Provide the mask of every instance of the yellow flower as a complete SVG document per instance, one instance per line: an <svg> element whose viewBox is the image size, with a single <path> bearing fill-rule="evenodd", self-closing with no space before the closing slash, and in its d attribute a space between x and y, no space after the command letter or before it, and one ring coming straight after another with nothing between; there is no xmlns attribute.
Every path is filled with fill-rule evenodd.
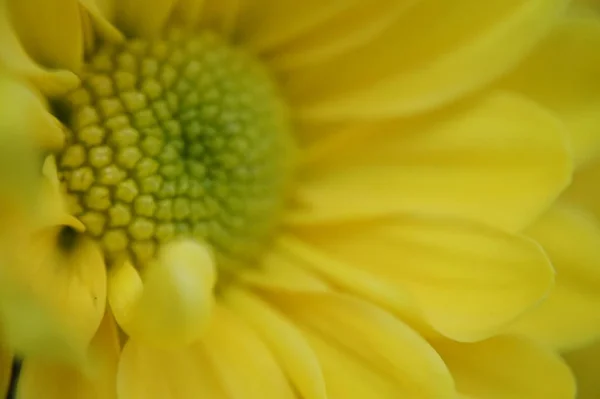
<svg viewBox="0 0 600 399"><path fill-rule="evenodd" d="M332 398L573 398L574 378L558 352L574 349L600 336L596 251L600 238L589 191L597 176L583 182L600 154L597 78L600 19L588 6L561 0L420 0L335 1L209 0L8 0L0 2L0 202L0 325L5 349L0 377L6 387L13 353L24 358L16 389L19 398Z"/></svg>

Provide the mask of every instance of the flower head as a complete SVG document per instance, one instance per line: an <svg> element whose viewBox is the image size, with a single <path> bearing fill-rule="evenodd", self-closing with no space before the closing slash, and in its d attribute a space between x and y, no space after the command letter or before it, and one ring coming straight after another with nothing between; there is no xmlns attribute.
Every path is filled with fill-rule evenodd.
<svg viewBox="0 0 600 399"><path fill-rule="evenodd" d="M0 325L8 362L13 353L24 358L16 389L19 397L194 398L417 398L492 397L573 398L574 379L557 352L590 342L600 334L596 294L585 294L585 283L572 284L569 277L595 275L595 248L600 236L575 183L600 154L593 107L598 91L593 89L599 59L591 58L589 49L600 37L600 21L590 7L561 0L467 1L339 1L323 2L155 0L151 1L6 0L0 3L0 105L0 199L5 216L0 224ZM567 241L582 251L569 254Z"/></svg>

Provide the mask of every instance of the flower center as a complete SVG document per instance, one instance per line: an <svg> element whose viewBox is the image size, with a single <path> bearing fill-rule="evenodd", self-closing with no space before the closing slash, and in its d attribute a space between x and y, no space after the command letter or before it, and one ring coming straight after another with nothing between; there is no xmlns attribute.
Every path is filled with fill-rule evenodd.
<svg viewBox="0 0 600 399"><path fill-rule="evenodd" d="M109 44L102 46L90 59L81 75L81 86L60 100L60 105L67 111L66 124L68 128L66 145L57 160L61 180L67 195L70 210L85 224L88 233L100 242L109 262L125 254L137 265L149 262L161 244L180 237L189 237L211 244L219 261L251 262L260 252L276 224L283 204L292 146L284 108L269 77L255 60L210 34L187 34L173 30L158 40L131 40L119 45Z"/></svg>

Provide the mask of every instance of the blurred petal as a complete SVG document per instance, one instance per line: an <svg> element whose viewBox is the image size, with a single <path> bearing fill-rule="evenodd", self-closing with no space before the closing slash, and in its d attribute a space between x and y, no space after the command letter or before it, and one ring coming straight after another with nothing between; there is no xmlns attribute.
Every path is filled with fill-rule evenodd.
<svg viewBox="0 0 600 399"><path fill-rule="evenodd" d="M10 18L22 44L29 54L40 64L53 68L63 68L75 72L81 68L83 60L83 38L82 25L78 0L30 0L26 1L16 0L7 0Z"/></svg>
<svg viewBox="0 0 600 399"><path fill-rule="evenodd" d="M198 398L215 399L229 399L225 394L205 353L196 347L189 347L166 351L147 346L135 340L129 340L125 345L119 362L118 381L118 398L163 399L194 399Z"/></svg>
<svg viewBox="0 0 600 399"><path fill-rule="evenodd" d="M27 79L43 92L48 95L58 95L76 87L79 81L76 75L68 71L51 71L44 68L37 63L27 54L19 41L9 18L8 1L0 1L0 65L16 75Z"/></svg>
<svg viewBox="0 0 600 399"><path fill-rule="evenodd" d="M341 132L340 143L323 154L321 163L307 165L306 176L297 193L298 208L291 213L290 222L302 224L340 220L351 220L409 213L444 215L471 218L512 230L518 230L526 226L547 209L570 181L572 168L567 139L562 125L542 108L522 97L511 93L495 92L475 102L404 124L397 122L381 126L371 125L362 126L362 136L360 140Z"/></svg>
<svg viewBox="0 0 600 399"><path fill-rule="evenodd" d="M4 223L13 222L10 229L1 230L0 265L0 316L4 338L9 346L24 355L40 355L60 358L72 361L82 361L87 347L103 317L106 297L105 265L100 249L89 239L80 235L84 228L78 220L66 212L53 163L49 157L42 167L44 177L34 211L14 215Z"/></svg>
<svg viewBox="0 0 600 399"><path fill-rule="evenodd" d="M510 330L530 336L537 340L561 350L567 350L589 342L600 335L600 261L600 229L588 215L576 209L572 209L562 206L556 206L524 232L542 245L551 259L557 273L555 286L546 300L540 306L525 314Z"/></svg>
<svg viewBox="0 0 600 399"><path fill-rule="evenodd" d="M225 302L258 332L274 354L291 381L304 399L327 399L327 394L325 388L325 383L320 365L313 351L297 328L283 316L271 308L257 297L240 289L230 287L225 294Z"/></svg>
<svg viewBox="0 0 600 399"><path fill-rule="evenodd" d="M575 376L577 383L577 399L596 399L600 397L600 380L597 375L600 369L600 341L593 344L572 352L565 354L565 359Z"/></svg>
<svg viewBox="0 0 600 399"><path fill-rule="evenodd" d="M292 399L296 397L285 375L268 348L258 335L236 316L222 307L216 307L213 322L202 341L211 363L229 399L262 399L267 398Z"/></svg>
<svg viewBox="0 0 600 399"><path fill-rule="evenodd" d="M255 0L245 2L239 29L245 45L259 51L264 51L299 36L331 18L337 14L353 6L356 0L331 0L327 1L313 0L307 0L300 2L289 0ZM212 0L216 2L221 0Z"/></svg>
<svg viewBox="0 0 600 399"><path fill-rule="evenodd" d="M15 168L13 163L11 168L13 173L17 171L30 173L33 168L37 177L39 174L41 151L55 151L61 148L64 142L64 133L62 125L50 112L41 94L34 89L20 82L3 76L0 80L0 107L1 111L0 138L1 142L0 149L4 152L1 157L2 161L6 163L15 162L21 164L19 168ZM5 164L2 169L8 169Z"/></svg>
<svg viewBox="0 0 600 399"><path fill-rule="evenodd" d="M588 15L577 15L563 19L517 70L500 83L500 87L506 87L523 93L554 112L565 122L572 139L575 161L581 164L600 153L600 79L600 54L597 50L600 46L600 18Z"/></svg>
<svg viewBox="0 0 600 399"><path fill-rule="evenodd" d="M114 5L111 1L93 0L79 0L80 3L87 12L95 28L94 33L101 35L105 39L110 41L117 42L124 40L122 33L111 24L114 20Z"/></svg>
<svg viewBox="0 0 600 399"><path fill-rule="evenodd" d="M261 259L261 268L247 268L240 270L237 276L240 280L249 285L269 290L322 292L330 290L328 285L314 273L288 258L274 247Z"/></svg>
<svg viewBox="0 0 600 399"><path fill-rule="evenodd" d="M488 337L540 301L552 286L554 275L553 269L541 248L533 241L523 236L509 234L479 224L443 219L402 218L392 222L381 221L367 224L347 224L308 230L299 237L307 244L303 244L298 240L288 240L285 245L288 250L306 261L306 265L337 281L337 276L330 271L344 264L349 270L358 269L379 279L414 297L426 320L440 333L460 341L472 341ZM365 284L361 280L356 285Z"/></svg>
<svg viewBox="0 0 600 399"><path fill-rule="evenodd" d="M37 204L36 200L40 195L42 180L39 175L39 147L45 139L49 142L56 138L55 133L61 134L54 124L50 123L51 119L38 96L26 86L4 76L0 76L0 209L2 213L2 227L14 227L11 223L20 218L33 218ZM25 219L19 221L25 224Z"/></svg>
<svg viewBox="0 0 600 399"><path fill-rule="evenodd" d="M456 383L457 389L463 398L482 399L499 399L516 398L539 399L571 399L575 397L575 383L569 369L558 355L531 341L511 336L499 336L479 343L463 344L450 341L435 342L434 346L450 369Z"/></svg>
<svg viewBox="0 0 600 399"><path fill-rule="evenodd" d="M114 2L116 25L124 32L130 36L142 37L149 38L157 36L163 28L165 23L169 17L176 0L153 0L149 2L145 0L119 0Z"/></svg>
<svg viewBox="0 0 600 399"><path fill-rule="evenodd" d="M354 118L395 117L425 111L455 100L482 87L512 68L550 28L557 17L563 10L569 0L499 0L482 2L474 0L447 1L443 0L424 0L417 3L377 38L354 51L290 74L286 91L304 118L320 120Z"/></svg>
<svg viewBox="0 0 600 399"><path fill-rule="evenodd" d="M17 253L10 256L4 254L0 270L1 284L0 316L3 321L3 333L9 346L17 351L27 355L38 355L69 360L82 361L88 346L97 329L104 314L106 296L105 264L100 250L93 242L59 226L48 228L35 235L30 242L15 249Z"/></svg>
<svg viewBox="0 0 600 399"><path fill-rule="evenodd" d="M17 389L17 398L22 399L79 399L83 398L110 399L116 398L116 374L119 349L116 327L112 316L107 312L91 344L88 354L87 374L79 368L54 362L49 362L38 359L25 359L19 378Z"/></svg>
<svg viewBox="0 0 600 399"><path fill-rule="evenodd" d="M399 315L414 328L418 328L420 333L431 334L436 334L422 319L413 297L404 290L399 290L397 286L391 282L380 278L369 270L359 268L320 253L313 248L299 241L296 237L289 235L282 235L272 250L283 265L292 265L297 270L305 270L306 274L301 275L300 284L284 283L276 280L269 284L257 284L253 280L249 283L265 292L286 293L326 293L332 291L329 287L330 282L332 288L340 287L347 291L358 295L370 301ZM306 275L311 277L305 280ZM317 278L315 282L313 275Z"/></svg>
<svg viewBox="0 0 600 399"><path fill-rule="evenodd" d="M343 10L325 22L275 49L271 49L265 55L270 66L279 71L297 70L308 65L324 61L367 44L373 40L393 23L401 14L409 9L414 4L415 0L377 0L366 2L351 2L352 6Z"/></svg>
<svg viewBox="0 0 600 399"><path fill-rule="evenodd" d="M308 339L320 362L325 376L329 398L333 399L388 398L454 398L454 384L442 360L423 338L402 322L383 310L360 300L336 294L278 294L273 296L273 303L282 309L283 313L300 327Z"/></svg>
<svg viewBox="0 0 600 399"><path fill-rule="evenodd" d="M600 183L600 158L586 165L577 171L573 178L572 183L561 198L566 202L574 204L588 210L600 221Z"/></svg>
<svg viewBox="0 0 600 399"><path fill-rule="evenodd" d="M162 347L171 347L189 344L199 338L209 322L214 300L213 290L216 280L216 274L213 256L208 247L191 240L171 241L161 249L155 261L145 266L140 274L128 260L112 266L109 276L109 302L119 325L131 338Z"/></svg>

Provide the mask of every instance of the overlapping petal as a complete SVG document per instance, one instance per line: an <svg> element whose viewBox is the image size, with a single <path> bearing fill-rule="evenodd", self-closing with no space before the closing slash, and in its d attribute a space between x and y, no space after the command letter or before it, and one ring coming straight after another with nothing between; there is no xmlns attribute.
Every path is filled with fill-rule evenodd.
<svg viewBox="0 0 600 399"><path fill-rule="evenodd" d="M564 18L557 24L549 36L537 46L531 55L523 61L519 68L497 84L524 94L552 111L565 122L572 140L575 161L579 166L600 153L600 84L598 78L600 74L600 55L597 50L600 45L600 19L590 14L576 14Z"/></svg>
<svg viewBox="0 0 600 399"><path fill-rule="evenodd" d="M270 398L295 399L295 393L284 373L271 352L260 336L237 316L230 311L222 307L216 307L213 328L208 331L202 342L210 361L215 370L224 390L230 399L255 399Z"/></svg>
<svg viewBox="0 0 600 399"><path fill-rule="evenodd" d="M598 371L600 368L600 341L597 341L587 346L565 354L564 356L567 363L570 367L577 381L577 399L595 399L600 397L600 379L598 379Z"/></svg>
<svg viewBox="0 0 600 399"><path fill-rule="evenodd" d="M298 326L319 360L325 378L328 397L334 399L376 397L382 399L404 397L437 398L453 398L455 394L453 381L440 357L419 334L390 314L366 302L348 296L332 294L278 294L271 296L273 306L277 308Z"/></svg>
<svg viewBox="0 0 600 399"><path fill-rule="evenodd" d="M595 217L597 221L600 221L600 185L597 183L600 182L600 158L580 168L574 176L572 183L562 196L561 200L581 207L592 213Z"/></svg>
<svg viewBox="0 0 600 399"><path fill-rule="evenodd" d="M8 4L8 12L12 25L19 37L20 41L29 54L39 63L51 68L62 68L75 72L79 71L83 62L83 38L82 25L79 5L77 0L58 0L51 2L43 0L33 0L25 2L17 0L6 0Z"/></svg>
<svg viewBox="0 0 600 399"><path fill-rule="evenodd" d="M564 128L554 116L534 103L514 93L493 92L475 101L410 122L360 126L358 133L342 131L339 143L321 154L321 162L313 161L307 165L306 175L297 192L298 208L291 213L290 220L300 224L382 217L407 212L455 216L476 219L505 228L517 230L526 226L547 209L570 181L572 170L569 148ZM317 139L314 146L321 145Z"/></svg>
<svg viewBox="0 0 600 399"><path fill-rule="evenodd" d="M260 0L256 1L245 2L238 29L245 45L258 51L265 51L310 31L320 24L324 23L337 14L351 8L358 0L334 0L325 2L317 0L305 1L301 3L291 0Z"/></svg>
<svg viewBox="0 0 600 399"><path fill-rule="evenodd" d="M263 49L263 56L271 67L280 72L285 71L289 73L312 64L319 63L368 44L399 18L402 13L410 9L415 2L414 0L378 0L367 2L363 1L347 2L349 7L339 11L335 15L304 33L274 48Z"/></svg>
<svg viewBox="0 0 600 399"><path fill-rule="evenodd" d="M55 399L80 399L84 398L107 399L116 399L116 376L117 364L120 350L115 323L111 315L107 312L90 345L83 368L34 358L30 358L25 361L21 370L18 384L17 393L19 399L36 399L40 398Z"/></svg>
<svg viewBox="0 0 600 399"><path fill-rule="evenodd" d="M160 350L134 340L129 340L125 345L120 359L118 373L118 392L119 398L169 399L191 399L195 398L228 399L204 351L198 348L183 348L172 350Z"/></svg>
<svg viewBox="0 0 600 399"><path fill-rule="evenodd" d="M24 354L49 356L66 360L74 360L81 361L104 313L106 294L106 284L103 257L95 244L84 238L77 239L68 250L61 248L61 227L56 227L36 234L30 241L15 248L16 254L3 255L0 283L2 287L0 306L0 316L4 322L2 326L6 341L12 347Z"/></svg>
<svg viewBox="0 0 600 399"><path fill-rule="evenodd" d="M482 87L511 69L551 27L568 2L564 0L503 0L482 2L470 0L448 2L444 0L422 0L415 3L411 10L402 14L393 24L377 37L356 50L294 72L285 78L287 92L302 117L317 120L369 118L402 116L429 110L457 99Z"/></svg>
<svg viewBox="0 0 600 399"><path fill-rule="evenodd" d="M557 205L534 224L524 231L543 246L556 270L556 283L548 298L538 307L525 315L514 325L510 329L515 332L533 337L537 340L560 350L568 350L587 343L600 336L600 272L600 254L597 250L600 246L600 229L591 215L577 208Z"/></svg>
<svg viewBox="0 0 600 399"><path fill-rule="evenodd" d="M298 329L280 313L275 310L257 296L238 288L228 288L225 299L225 303L232 308L258 332L277 358L281 366L304 399L327 399L326 385L319 361L306 339Z"/></svg>
<svg viewBox="0 0 600 399"><path fill-rule="evenodd" d="M543 299L553 284L554 272L542 249L533 241L520 235L513 235L481 225L463 221L407 217L389 221L337 225L307 230L299 236L308 244L291 241L285 245L307 266L314 269L340 284L341 280L335 272L335 268L344 267L351 276L351 270L357 269L411 296L422 311L425 319L439 332L460 341L478 340L490 336ZM368 280L356 280L347 286L358 293Z"/></svg>
<svg viewBox="0 0 600 399"><path fill-rule="evenodd" d="M532 341L510 336L498 336L488 340L476 343L464 344L448 341L437 341L432 344L443 358L452 374L462 399L496 399L517 398L540 399L574 399L576 390L573 377L568 367L557 354Z"/></svg>

